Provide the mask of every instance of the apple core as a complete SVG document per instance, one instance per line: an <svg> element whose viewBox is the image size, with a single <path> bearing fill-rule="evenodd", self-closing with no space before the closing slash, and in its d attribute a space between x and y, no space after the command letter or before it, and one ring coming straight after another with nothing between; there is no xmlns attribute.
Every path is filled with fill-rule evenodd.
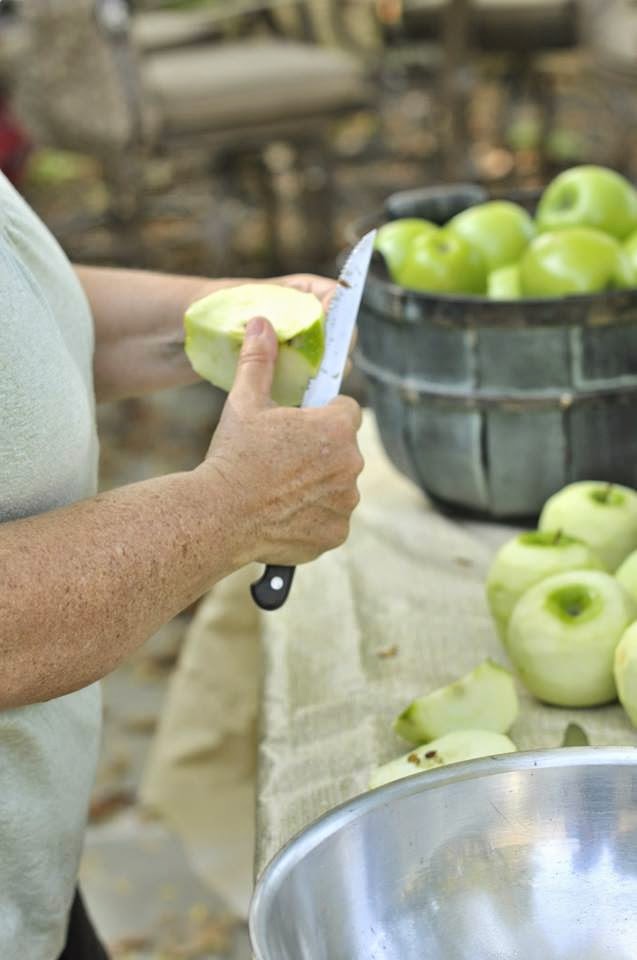
<svg viewBox="0 0 637 960"><path fill-rule="evenodd" d="M553 591L547 598L546 603L547 609L565 623L571 625L580 624L594 619L603 610L603 603L600 594L590 587L582 585L568 585Z"/></svg>

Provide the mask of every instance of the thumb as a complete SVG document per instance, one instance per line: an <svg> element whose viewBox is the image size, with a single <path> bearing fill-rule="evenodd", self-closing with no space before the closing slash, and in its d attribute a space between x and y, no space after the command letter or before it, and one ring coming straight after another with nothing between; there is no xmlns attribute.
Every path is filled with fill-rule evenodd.
<svg viewBox="0 0 637 960"><path fill-rule="evenodd" d="M250 320L246 328L245 338L239 358L233 386L231 392L233 399L243 405L257 408L269 405L274 372L278 351L278 342L273 327L264 317L256 317Z"/></svg>

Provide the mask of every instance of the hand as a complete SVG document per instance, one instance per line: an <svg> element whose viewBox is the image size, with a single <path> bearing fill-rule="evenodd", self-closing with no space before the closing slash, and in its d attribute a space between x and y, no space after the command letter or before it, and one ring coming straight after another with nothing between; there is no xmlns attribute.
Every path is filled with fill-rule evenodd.
<svg viewBox="0 0 637 960"><path fill-rule="evenodd" d="M266 320L258 317L249 324L235 379L205 461L198 469L201 475L213 473L217 487L221 483L225 502L229 505L228 522L237 524L245 543L241 560L290 565L304 563L343 543L348 534L351 515L359 500L356 482L364 463L357 446L356 435L361 423L361 412L357 402L341 396L321 409L302 409L278 407L269 399L278 347L275 332Z"/></svg>

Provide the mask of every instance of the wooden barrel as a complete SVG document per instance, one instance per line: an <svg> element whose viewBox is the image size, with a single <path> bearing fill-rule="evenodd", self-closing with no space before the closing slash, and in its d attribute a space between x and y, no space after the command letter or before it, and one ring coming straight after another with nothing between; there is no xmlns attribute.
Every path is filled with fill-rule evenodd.
<svg viewBox="0 0 637 960"><path fill-rule="evenodd" d="M357 364L364 374L385 449L394 464L440 504L484 516L515 519L535 517L550 494L572 481L592 478L637 486L637 289L561 299L527 299L511 303L489 301L485 298L431 295L407 291L390 282L381 262L374 260L360 312ZM481 189L472 185L410 192L390 198L384 211L355 226L356 233L396 216L417 215L442 223L461 209L485 199Z"/></svg>

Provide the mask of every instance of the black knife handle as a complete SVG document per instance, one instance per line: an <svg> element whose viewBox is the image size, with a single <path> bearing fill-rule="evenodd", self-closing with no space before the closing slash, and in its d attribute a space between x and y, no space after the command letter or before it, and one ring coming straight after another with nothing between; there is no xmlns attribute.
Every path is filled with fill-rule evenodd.
<svg viewBox="0 0 637 960"><path fill-rule="evenodd" d="M262 609L268 611L273 611L283 606L289 594L295 571L295 567L285 566L268 565L263 575L259 580L252 584L250 590L255 603Z"/></svg>

